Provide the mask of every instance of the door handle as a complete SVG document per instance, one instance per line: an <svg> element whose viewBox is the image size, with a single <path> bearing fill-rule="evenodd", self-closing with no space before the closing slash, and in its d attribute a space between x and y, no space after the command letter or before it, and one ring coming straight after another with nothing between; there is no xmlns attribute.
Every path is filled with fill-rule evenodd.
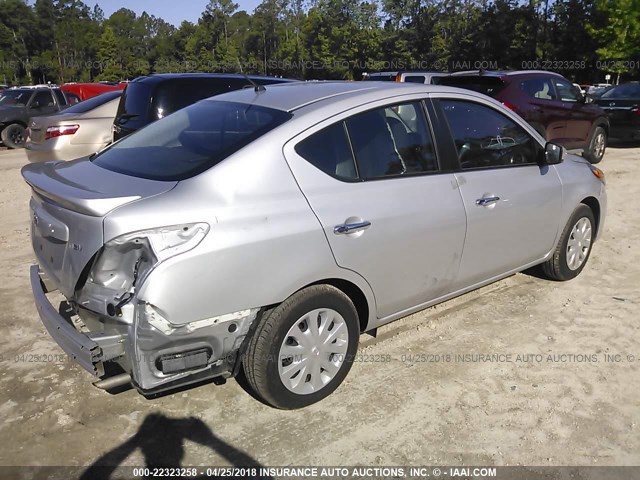
<svg viewBox="0 0 640 480"><path fill-rule="evenodd" d="M488 206L500 200L500 197L496 196L492 196L494 197L484 197L476 200L476 205L481 206Z"/></svg>
<svg viewBox="0 0 640 480"><path fill-rule="evenodd" d="M372 222L366 221L354 223L349 223L338 225L334 227L334 234L340 235L353 233L359 231L363 230L368 229Z"/></svg>

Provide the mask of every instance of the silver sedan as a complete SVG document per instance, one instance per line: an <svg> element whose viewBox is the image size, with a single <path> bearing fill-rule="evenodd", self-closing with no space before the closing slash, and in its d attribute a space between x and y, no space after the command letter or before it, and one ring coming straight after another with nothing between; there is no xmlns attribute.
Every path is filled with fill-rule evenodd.
<svg viewBox="0 0 640 480"><path fill-rule="evenodd" d="M117 111L121 90L102 94L79 103L63 111L53 115L34 117L29 124L26 145L26 153L30 162L39 162L51 160L60 160L67 161L90 155L100 150L110 143L112 138L112 124Z"/></svg>
<svg viewBox="0 0 640 480"><path fill-rule="evenodd" d="M268 403L279 408L299 408L321 400L340 385L354 361L361 333L536 265L552 280L571 280L583 270L605 220L606 198L603 173L587 162L544 140L520 117L488 97L465 90L416 84L309 82L243 90L205 100L170 115L106 149L93 158L64 163L47 163L24 166L23 177L33 189L31 204L32 241L38 264L31 268L32 287L42 321L58 344L88 371L104 379L97 384L107 389L130 382L145 396L215 377L231 377L243 369L253 390ZM54 308L46 294L57 289L68 299L62 308ZM117 376L104 378L106 362L115 362L123 371Z"/></svg>

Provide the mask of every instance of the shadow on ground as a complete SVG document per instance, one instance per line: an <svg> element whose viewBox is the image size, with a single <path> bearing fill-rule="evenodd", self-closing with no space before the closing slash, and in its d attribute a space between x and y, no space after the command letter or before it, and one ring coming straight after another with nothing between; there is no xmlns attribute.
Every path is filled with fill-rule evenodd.
<svg viewBox="0 0 640 480"><path fill-rule="evenodd" d="M608 141L608 146L614 148L628 149L640 147L640 140L623 140L611 138Z"/></svg>
<svg viewBox="0 0 640 480"><path fill-rule="evenodd" d="M125 442L102 456L86 469L81 476L80 480L110 480L117 468L136 450L140 449L144 457L145 465L148 469L161 468L172 468L189 467L181 465L185 454L185 439L209 448L218 455L226 460L232 466L258 469L262 467L255 459L217 437L204 422L194 417L173 419L156 413L146 416L137 433ZM190 476L185 478L195 479L202 478L214 478L209 476Z"/></svg>

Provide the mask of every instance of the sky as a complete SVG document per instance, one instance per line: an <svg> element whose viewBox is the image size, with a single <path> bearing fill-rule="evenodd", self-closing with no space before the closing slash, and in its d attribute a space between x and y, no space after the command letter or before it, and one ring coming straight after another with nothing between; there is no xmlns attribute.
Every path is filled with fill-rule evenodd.
<svg viewBox="0 0 640 480"><path fill-rule="evenodd" d="M196 22L208 3L208 0L83 0L91 9L97 2L103 10L106 18L116 11L121 8L126 8L134 11L138 15L145 11L150 14L162 18L166 21L178 27L183 20ZM260 0L235 0L239 5L239 10L245 10L252 14L254 8L260 3Z"/></svg>

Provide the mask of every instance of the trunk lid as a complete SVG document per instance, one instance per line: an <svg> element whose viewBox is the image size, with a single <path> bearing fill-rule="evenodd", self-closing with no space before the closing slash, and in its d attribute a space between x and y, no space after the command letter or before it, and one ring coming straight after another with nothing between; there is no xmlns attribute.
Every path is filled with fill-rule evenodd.
<svg viewBox="0 0 640 480"><path fill-rule="evenodd" d="M28 126L28 135L32 144L42 144L45 140L45 134L48 127L52 126L56 126L67 121L72 120L77 117L77 114L61 112L54 115L46 116L39 116L31 119Z"/></svg>
<svg viewBox="0 0 640 480"><path fill-rule="evenodd" d="M32 245L39 264L66 297L73 298L78 281L87 264L103 246L103 217L114 209L129 203L161 194L171 190L178 182L162 182L127 176L103 169L84 159L69 162L52 162L26 165L22 170L23 179L33 188L30 208Z"/></svg>

